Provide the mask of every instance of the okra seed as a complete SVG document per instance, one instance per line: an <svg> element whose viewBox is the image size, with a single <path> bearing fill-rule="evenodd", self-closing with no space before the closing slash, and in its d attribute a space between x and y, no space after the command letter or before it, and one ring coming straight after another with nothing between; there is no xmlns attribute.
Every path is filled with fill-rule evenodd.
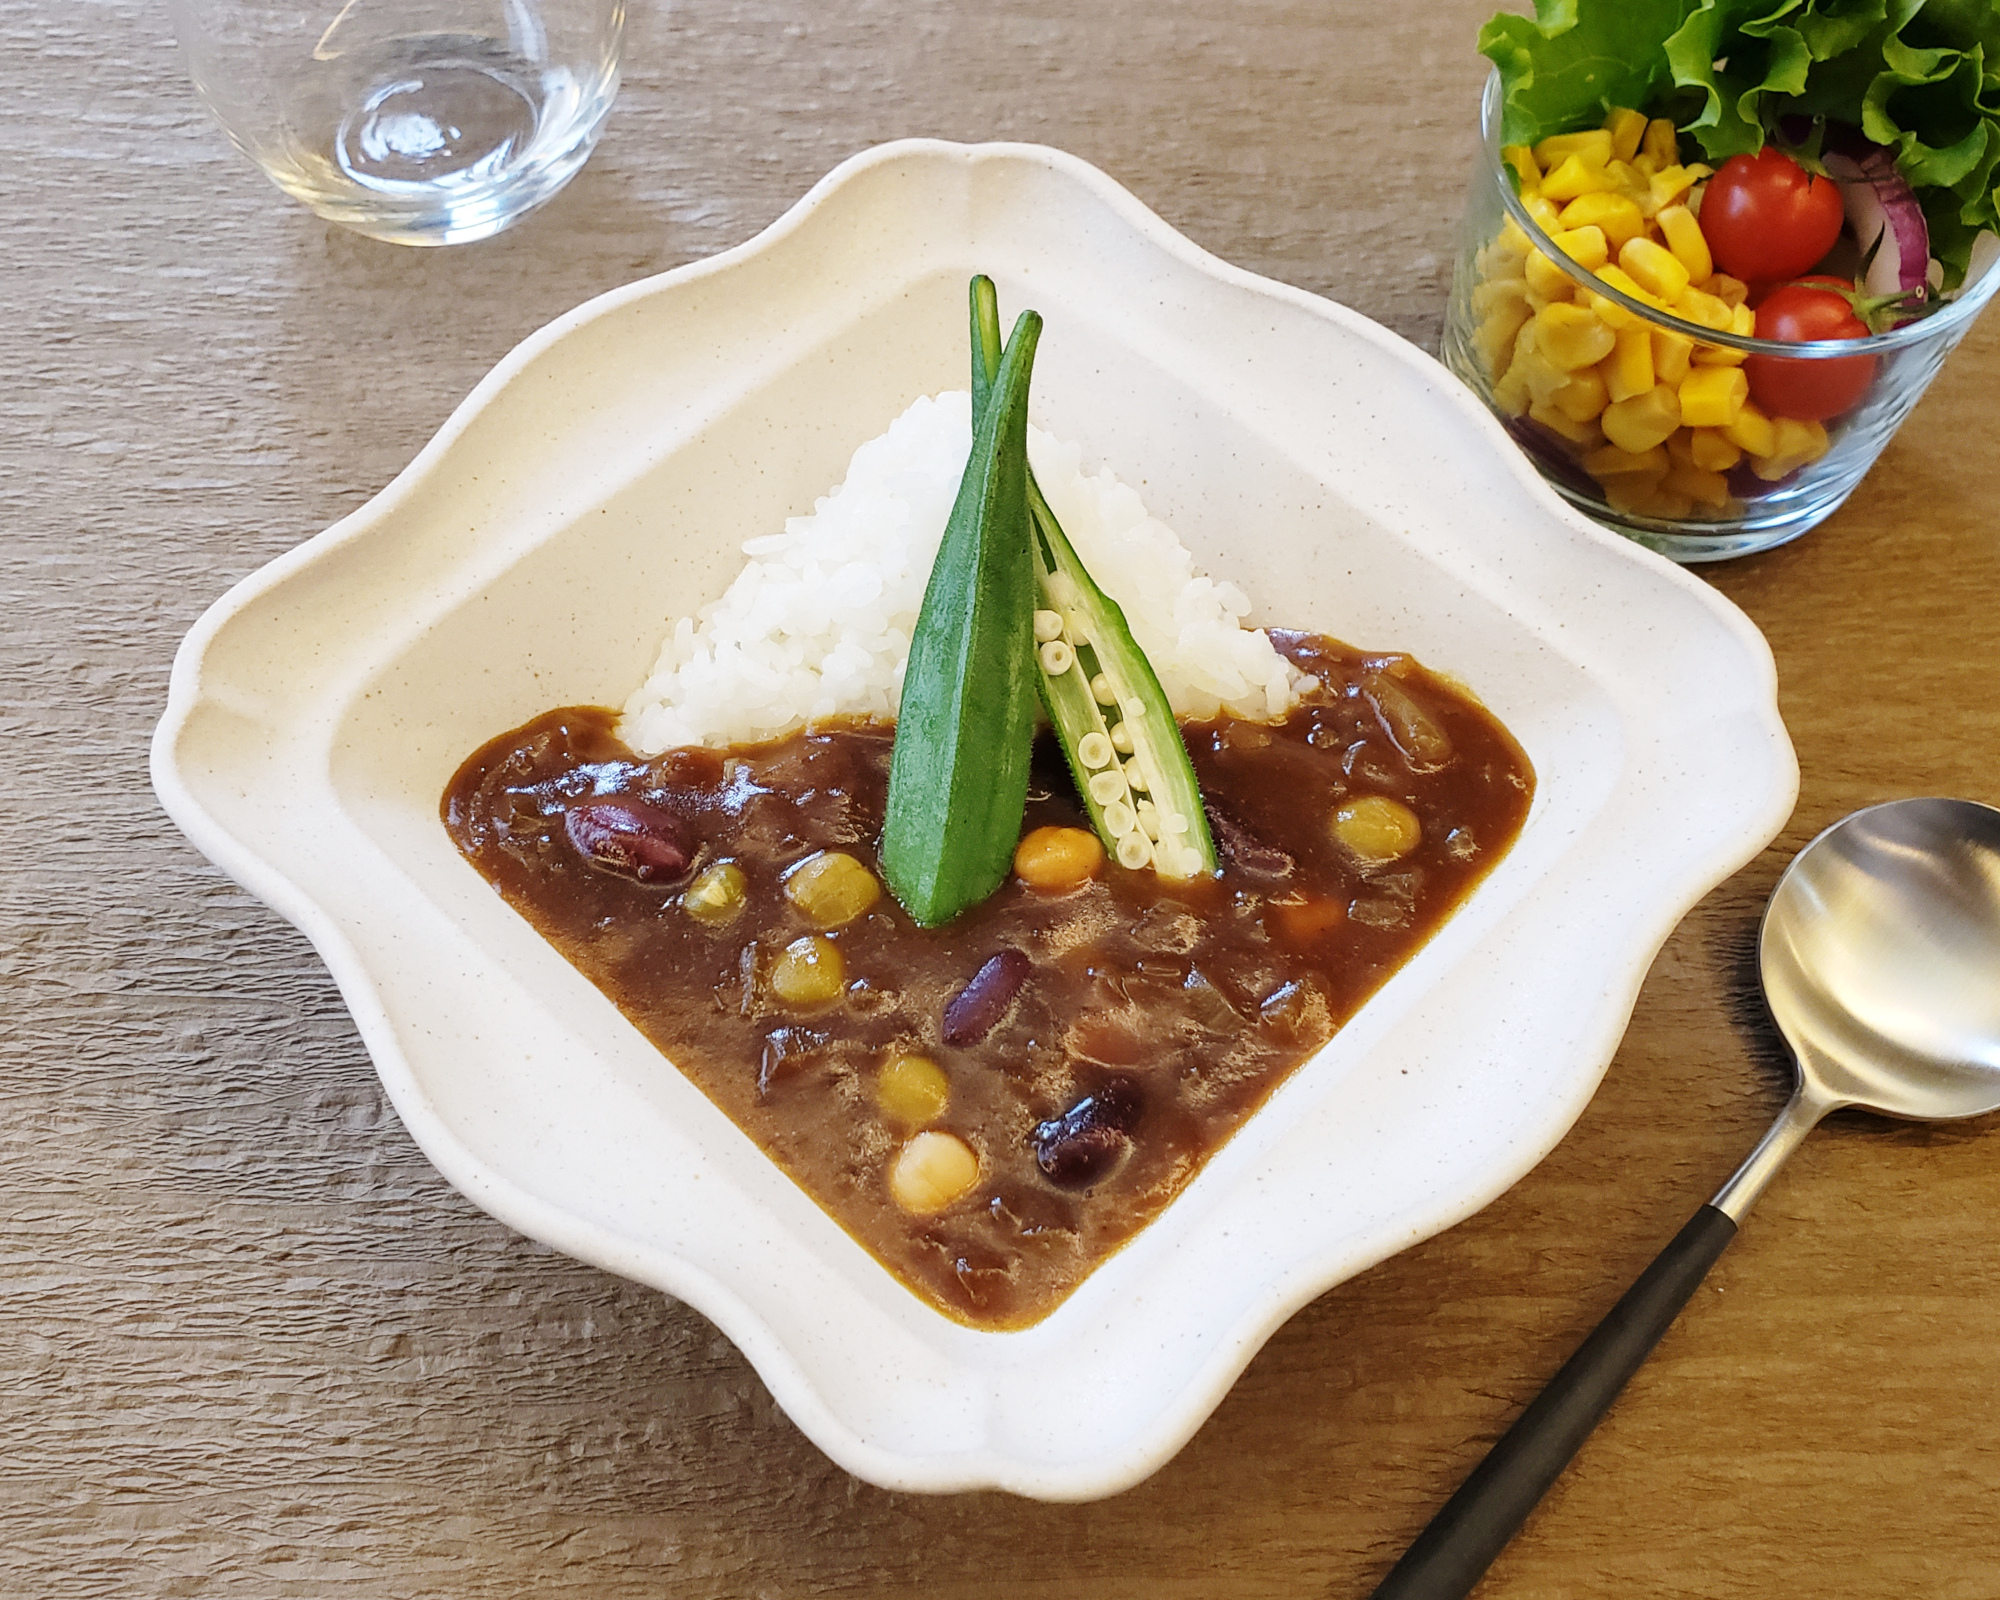
<svg viewBox="0 0 2000 1600"><path fill-rule="evenodd" d="M1089 780L1088 788L1091 799L1101 806L1107 806L1124 800L1128 791L1123 771L1115 767L1093 774Z"/></svg>
<svg viewBox="0 0 2000 1600"><path fill-rule="evenodd" d="M898 1206L910 1214L928 1216L943 1210L970 1190L978 1179L979 1164L977 1154L962 1140L947 1132L925 1131L910 1139L897 1153L890 1167L888 1178L891 1194Z"/></svg>
<svg viewBox="0 0 2000 1600"><path fill-rule="evenodd" d="M1046 643L1061 638L1064 626L1062 616L1054 610L1037 609L1034 614L1033 622L1034 636L1038 643Z"/></svg>
<svg viewBox="0 0 2000 1600"><path fill-rule="evenodd" d="M1059 677L1068 672L1074 664L1075 657L1071 645L1058 638L1042 644L1040 651L1040 661L1044 671L1051 677Z"/></svg>
<svg viewBox="0 0 2000 1600"><path fill-rule="evenodd" d="M1162 810L1162 829L1164 833L1174 835L1185 835L1191 830L1188 818L1178 812Z"/></svg>
<svg viewBox="0 0 2000 1600"><path fill-rule="evenodd" d="M1157 807L1149 801L1140 801L1135 809L1139 827L1149 839L1158 840L1161 835L1160 815Z"/></svg>
<svg viewBox="0 0 2000 1600"><path fill-rule="evenodd" d="M1144 867L1152 860L1153 853L1151 845L1144 833L1135 827L1118 838L1117 856L1121 865L1134 870Z"/></svg>
<svg viewBox="0 0 2000 1600"><path fill-rule="evenodd" d="M1091 680L1090 687L1093 698L1098 704L1109 707L1118 705L1118 696L1105 675L1100 673Z"/></svg>
<svg viewBox="0 0 2000 1600"><path fill-rule="evenodd" d="M1135 759L1125 763L1123 770L1128 785L1135 791L1145 790L1149 787L1141 763Z"/></svg>
<svg viewBox="0 0 2000 1600"><path fill-rule="evenodd" d="M1121 839L1136 828L1136 815L1131 805L1122 800L1115 800L1103 806L1103 820L1106 830L1116 839Z"/></svg>
<svg viewBox="0 0 2000 1600"><path fill-rule="evenodd" d="M1118 752L1129 755L1133 750L1133 739L1130 729L1123 721L1111 730L1111 743Z"/></svg>
<svg viewBox="0 0 2000 1600"><path fill-rule="evenodd" d="M1106 767L1113 758L1114 753L1111 741L1103 732L1092 731L1079 740L1077 748L1078 758L1085 767L1094 771Z"/></svg>

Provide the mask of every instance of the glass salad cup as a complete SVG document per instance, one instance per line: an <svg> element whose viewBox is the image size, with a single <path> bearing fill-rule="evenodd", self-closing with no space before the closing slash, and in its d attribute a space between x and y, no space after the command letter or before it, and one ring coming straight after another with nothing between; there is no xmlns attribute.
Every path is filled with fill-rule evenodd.
<svg viewBox="0 0 2000 1600"><path fill-rule="evenodd" d="M1524 200L1501 151L1499 79L1489 76L1482 103L1483 138L1461 227L1440 353L1446 365L1487 403L1560 495L1603 524L1681 563L1715 560L1763 550L1794 539L1827 518L1852 492L2000 283L2000 270L1987 261L1937 312L1868 339L1781 343L1749 335L1750 316L1711 294L1696 302L1712 320L1705 323L1663 308L1661 299L1608 282L1560 251ZM1823 423L1768 415L1748 399L1742 363L1757 355L1804 363L1870 361L1874 373L1857 403ZM1635 394L1630 365L1615 379L1611 364L1630 353L1656 384ZM1604 417L1622 389L1634 403L1613 427L1627 449L1607 437ZM1743 285L1719 278L1714 285L1739 298ZM1822 369L1836 385L1852 366Z"/></svg>

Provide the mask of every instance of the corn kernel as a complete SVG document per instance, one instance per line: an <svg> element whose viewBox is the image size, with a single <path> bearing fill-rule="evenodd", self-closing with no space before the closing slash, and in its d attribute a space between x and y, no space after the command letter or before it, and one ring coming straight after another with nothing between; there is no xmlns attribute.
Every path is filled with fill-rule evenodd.
<svg viewBox="0 0 2000 1600"><path fill-rule="evenodd" d="M1614 510L1664 521L1678 521L1688 516L1693 507L1687 495L1666 487L1664 482L1643 487L1621 480L1606 486L1606 498Z"/></svg>
<svg viewBox="0 0 2000 1600"><path fill-rule="evenodd" d="M1572 201L1583 195L1608 190L1609 184L1602 165L1588 162L1580 155L1572 154L1563 157L1543 178L1540 188L1541 197L1554 202Z"/></svg>
<svg viewBox="0 0 2000 1600"><path fill-rule="evenodd" d="M1516 172L1519 182L1519 191L1524 195L1537 190L1542 176L1542 171L1529 147L1516 145L1503 147L1501 153L1503 161Z"/></svg>
<svg viewBox="0 0 2000 1600"><path fill-rule="evenodd" d="M1600 414L1610 400L1605 380L1596 367L1582 367L1570 373L1568 382L1553 396L1553 406L1575 423L1589 423Z"/></svg>
<svg viewBox="0 0 2000 1600"><path fill-rule="evenodd" d="M1767 481L1777 481L1824 455L1829 443L1824 427L1818 422L1779 417L1770 420L1774 438L1772 451L1761 457L1753 452L1752 469L1758 477Z"/></svg>
<svg viewBox="0 0 2000 1600"><path fill-rule="evenodd" d="M942 1114L949 1100L949 1082L943 1070L927 1058L910 1054L895 1054L884 1063L876 1077L875 1098L877 1106L888 1121L906 1128L920 1128Z"/></svg>
<svg viewBox="0 0 2000 1600"><path fill-rule="evenodd" d="M1748 399L1748 381L1739 367L1698 367L1691 370L1678 385L1680 417L1690 426L1726 428L1734 421Z"/></svg>
<svg viewBox="0 0 2000 1600"><path fill-rule="evenodd" d="M1654 219L1660 230L1668 248L1685 269L1690 280L1698 284L1711 277L1714 271L1712 255L1697 220L1684 205L1670 205L1661 209Z"/></svg>
<svg viewBox="0 0 2000 1600"><path fill-rule="evenodd" d="M1502 306L1524 305L1526 288L1524 280L1518 277L1488 278L1473 287L1469 303L1475 315L1486 316Z"/></svg>
<svg viewBox="0 0 2000 1600"><path fill-rule="evenodd" d="M1552 304L1538 312L1533 322L1536 347L1549 364L1566 372L1593 365L1611 352L1615 339L1614 330L1584 307L1565 304Z"/></svg>
<svg viewBox="0 0 2000 1600"><path fill-rule="evenodd" d="M1683 206L1694 181L1692 168L1677 163L1660 168L1649 180L1649 196L1650 210L1655 216L1659 211L1679 205Z"/></svg>
<svg viewBox="0 0 2000 1600"><path fill-rule="evenodd" d="M1614 159L1606 163L1604 169L1605 178L1613 190L1622 193L1638 202L1650 194L1650 179L1628 161Z"/></svg>
<svg viewBox="0 0 2000 1600"><path fill-rule="evenodd" d="M1672 307L1674 314L1705 327L1719 331L1732 331L1734 324L1734 310L1715 297L1690 286L1683 289L1673 300Z"/></svg>
<svg viewBox="0 0 2000 1600"><path fill-rule="evenodd" d="M1542 351L1538 343L1524 352L1518 350L1512 371L1518 371L1532 405L1551 405L1555 396L1569 380L1569 371L1553 364Z"/></svg>
<svg viewBox="0 0 2000 1600"><path fill-rule="evenodd" d="M1720 430L1723 437L1753 458L1772 455L1775 446L1775 431L1771 420L1752 403L1747 402L1741 406L1735 419Z"/></svg>
<svg viewBox="0 0 2000 1600"><path fill-rule="evenodd" d="M1600 428L1593 419L1575 420L1561 410L1558 401L1531 404L1527 413L1528 417L1555 433L1579 450L1591 450L1603 445L1604 437Z"/></svg>
<svg viewBox="0 0 2000 1600"><path fill-rule="evenodd" d="M1521 328L1529 319L1531 312L1524 294L1496 304L1478 324L1473 337L1473 342L1487 369L1498 379L1507 369L1505 363L1511 355L1514 342Z"/></svg>
<svg viewBox="0 0 2000 1600"><path fill-rule="evenodd" d="M1648 123L1643 113L1627 108L1612 108L1603 126L1610 136L1613 158L1630 163L1639 151Z"/></svg>
<svg viewBox="0 0 2000 1600"><path fill-rule="evenodd" d="M1596 129L1551 136L1544 139L1534 146L1533 153L1545 171L1557 163L1570 158L1581 158L1590 165L1601 166L1612 158L1614 153L1614 139L1612 133L1604 129Z"/></svg>
<svg viewBox="0 0 2000 1600"><path fill-rule="evenodd" d="M1104 861L1104 849L1096 834L1087 828L1045 826L1032 829L1018 843L1013 864L1016 876L1033 889L1054 894L1074 889L1096 877Z"/></svg>
<svg viewBox="0 0 2000 1600"><path fill-rule="evenodd" d="M1657 446L1643 452L1629 452L1613 445L1608 445L1583 457L1580 465L1602 484L1617 479L1659 480L1671 464L1665 450Z"/></svg>
<svg viewBox="0 0 2000 1600"><path fill-rule="evenodd" d="M1548 234L1560 229L1560 207L1551 199L1542 193L1524 198L1523 205L1532 219Z"/></svg>
<svg viewBox="0 0 2000 1600"><path fill-rule="evenodd" d="M1755 312L1746 304L1740 302L1732 305L1733 324L1731 331L1740 336L1748 337L1754 335L1756 320Z"/></svg>
<svg viewBox="0 0 2000 1600"><path fill-rule="evenodd" d="M1511 362L1494 384L1492 396L1495 405L1506 417L1517 418L1526 413L1532 403L1519 362Z"/></svg>
<svg viewBox="0 0 2000 1600"><path fill-rule="evenodd" d="M1725 508L1730 498L1727 480L1721 473L1707 470L1690 463L1674 462L1662 482L1662 488L1686 495L1693 504L1715 509Z"/></svg>
<svg viewBox="0 0 2000 1600"><path fill-rule="evenodd" d="M1525 280L1529 290L1541 296L1544 304L1572 299L1576 286L1571 278L1545 254L1538 250L1526 257Z"/></svg>
<svg viewBox="0 0 2000 1600"><path fill-rule="evenodd" d="M1385 864L1411 853L1422 841L1422 828L1419 818L1407 805L1391 797L1369 794L1339 803L1330 816L1330 830L1336 843L1365 865Z"/></svg>
<svg viewBox="0 0 2000 1600"><path fill-rule="evenodd" d="M784 880L785 897L814 925L825 930L842 926L867 912L881 896L881 882L856 857L841 851L820 851L802 861L789 871Z"/></svg>
<svg viewBox="0 0 2000 1600"><path fill-rule="evenodd" d="M1620 265L1607 265L1595 274L1602 282L1610 285L1643 304L1658 310L1668 309L1664 301L1642 285L1626 270Z"/></svg>
<svg viewBox="0 0 2000 1600"><path fill-rule="evenodd" d="M1677 385L1688 372L1693 351L1693 342L1685 336L1667 329L1651 329L1654 365L1657 381Z"/></svg>
<svg viewBox="0 0 2000 1600"><path fill-rule="evenodd" d="M1722 432L1706 428L1693 428L1688 431L1688 453L1693 464L1711 472L1726 473L1742 459L1743 451Z"/></svg>
<svg viewBox="0 0 2000 1600"><path fill-rule="evenodd" d="M1481 282L1496 282L1522 279L1525 271L1525 253L1527 234L1510 218L1504 222L1503 231L1510 229L1523 241L1525 248L1518 251L1512 248L1503 237L1497 237L1478 252L1474 260Z"/></svg>
<svg viewBox="0 0 2000 1600"><path fill-rule="evenodd" d="M1620 249L1627 240L1645 234L1646 223L1638 205L1627 196L1606 191L1582 194L1561 208L1558 220L1560 229L1571 230L1591 226L1599 227L1611 249Z"/></svg>
<svg viewBox="0 0 2000 1600"><path fill-rule="evenodd" d="M741 868L729 861L714 863L698 875L682 894L682 908L686 915L703 925L718 925L730 921L743 909L746 901L747 879Z"/></svg>
<svg viewBox="0 0 2000 1600"><path fill-rule="evenodd" d="M1700 342L1694 349L1693 364L1698 367L1740 366L1747 358L1747 352L1729 347Z"/></svg>
<svg viewBox="0 0 2000 1600"><path fill-rule="evenodd" d="M808 935L795 940L784 949L772 965L769 976L771 991L782 1001L790 1005L813 1006L824 1004L839 998L845 987L844 960L837 946L821 935Z"/></svg>
<svg viewBox="0 0 2000 1600"><path fill-rule="evenodd" d="M1551 242L1567 257L1578 265L1593 271L1606 264L1609 258L1609 248L1604 232L1594 224L1558 232L1551 236Z"/></svg>
<svg viewBox="0 0 2000 1600"><path fill-rule="evenodd" d="M1651 391L1608 406L1599 420L1608 442L1630 453L1641 453L1661 444L1681 425L1682 407L1675 388L1657 383Z"/></svg>
<svg viewBox="0 0 2000 1600"><path fill-rule="evenodd" d="M1678 162L1678 138L1673 122L1663 118L1654 118L1646 124L1640 148L1662 166Z"/></svg>
<svg viewBox="0 0 2000 1600"><path fill-rule="evenodd" d="M975 1186L980 1168L977 1154L962 1140L946 1132L928 1131L917 1134L896 1153L888 1172L888 1186L896 1204L911 1215L928 1216L944 1210Z"/></svg>
<svg viewBox="0 0 2000 1600"><path fill-rule="evenodd" d="M1582 301L1590 310L1614 330L1623 331L1643 325L1641 318L1607 296L1587 291ZM1600 280L1643 304L1659 309L1665 309L1656 298L1638 285L1630 276L1617 266L1607 265L1595 274Z"/></svg>
<svg viewBox="0 0 2000 1600"><path fill-rule="evenodd" d="M1686 266L1669 250L1649 238L1635 237L1624 244L1619 253L1619 264L1623 271L1648 292L1670 303L1679 299L1689 288L1690 275Z"/></svg>
<svg viewBox="0 0 2000 1600"><path fill-rule="evenodd" d="M1495 242L1503 251L1518 257L1524 256L1535 247L1529 235L1510 215L1503 220Z"/></svg>
<svg viewBox="0 0 2000 1600"><path fill-rule="evenodd" d="M1748 287L1743 281L1717 271L1699 286L1733 308L1743 307L1747 299Z"/></svg>
<svg viewBox="0 0 2000 1600"><path fill-rule="evenodd" d="M1634 320L1633 325L1617 332L1614 352L1600 365L1609 401L1623 401L1651 391L1656 382L1651 338L1648 329Z"/></svg>

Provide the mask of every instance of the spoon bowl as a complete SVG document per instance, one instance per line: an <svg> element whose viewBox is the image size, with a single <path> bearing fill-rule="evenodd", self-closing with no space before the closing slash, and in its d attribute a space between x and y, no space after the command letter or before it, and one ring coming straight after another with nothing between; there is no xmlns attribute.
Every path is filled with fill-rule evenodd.
<svg viewBox="0 0 2000 1600"><path fill-rule="evenodd" d="M1770 1012L1797 1059L1802 1093L1828 1110L1851 1105L1906 1119L1954 1119L2000 1109L2000 809L1964 800L1911 799L1860 810L1822 833L1793 861L1771 898L1760 935L1760 966Z"/></svg>

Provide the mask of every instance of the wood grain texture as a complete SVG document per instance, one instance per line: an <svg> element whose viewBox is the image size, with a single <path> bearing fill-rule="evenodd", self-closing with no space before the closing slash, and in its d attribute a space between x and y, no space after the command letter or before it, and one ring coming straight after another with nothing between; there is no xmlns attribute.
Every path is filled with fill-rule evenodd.
<svg viewBox="0 0 2000 1600"><path fill-rule="evenodd" d="M852 151L900 134L1040 139L1084 155L1225 259L1343 300L1421 343L1434 342L1483 65L1469 48L1484 3L1379 8L1352 0L985 0L696 1L634 12L624 92L600 151L568 191L510 235L460 251L407 252L334 232L279 197L222 141L186 87L159 9L130 0L0 1L0 735L0 1589L8 1596L454 1597L1360 1597L1546 1375L1751 1144L1781 1098L1785 1068L1754 996L1755 917L1789 852L1852 806L1918 791L2000 800L2000 543L1993 535L2000 321L1977 328L1854 501L1801 544L1708 573L1771 638L1805 783L1785 838L1691 914L1660 955L1603 1089L1562 1147L1485 1213L1322 1297L1281 1329L1190 1447L1145 1485L1093 1506L884 1494L834 1469L781 1417L741 1357L696 1313L513 1236L443 1185L395 1122L332 985L301 938L208 867L157 812L145 780L146 745L178 637L227 584L359 505L405 463L485 370L522 336L593 293L741 242ZM2000 1144L1990 1123L1930 1130L1855 1121L1816 1135L1482 1592L1483 1597L1981 1600L2000 1594Z"/></svg>

